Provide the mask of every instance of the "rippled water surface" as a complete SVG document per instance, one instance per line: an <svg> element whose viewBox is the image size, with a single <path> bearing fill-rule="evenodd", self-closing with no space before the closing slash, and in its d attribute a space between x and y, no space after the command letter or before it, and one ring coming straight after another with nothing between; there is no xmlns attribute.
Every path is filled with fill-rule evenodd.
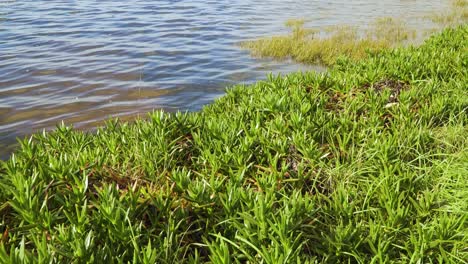
<svg viewBox="0 0 468 264"><path fill-rule="evenodd" d="M158 0L132 1L106 0L54 1L0 0L0 157L6 157L17 136L23 136L42 129L49 129L62 120L82 128L91 128L110 116L131 117L154 109L179 110L198 110L205 104L222 95L225 87L238 83L245 83L264 78L267 73L317 69L291 63L251 58L248 52L240 49L237 45L240 41L283 32L285 19L302 17L307 18L312 26L324 26L340 24L364 25L379 16L395 16L416 17L443 7L443 1L411 0L341 0L337 1L275 0ZM413 23L419 27L425 27L424 23L414 18Z"/></svg>

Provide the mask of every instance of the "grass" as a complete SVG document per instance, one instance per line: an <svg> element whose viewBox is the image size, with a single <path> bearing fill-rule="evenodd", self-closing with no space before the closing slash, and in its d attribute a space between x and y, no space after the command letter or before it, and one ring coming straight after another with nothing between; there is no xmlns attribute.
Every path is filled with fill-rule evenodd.
<svg viewBox="0 0 468 264"><path fill-rule="evenodd" d="M250 50L252 55L258 57L268 57L278 59L291 59L298 62L308 64L321 64L327 66L334 65L343 56L356 60L360 60L365 58L371 53L375 53L390 48L402 46L417 39L417 32L409 27L403 20L391 17L383 17L375 20L373 24L367 29L362 29L357 27L345 26L338 26L332 27L322 30L305 28L304 24L305 20L291 20L286 22L286 27L290 30L290 34L263 38L256 40L245 41L240 44L242 48ZM451 4L449 10L425 16L439 26L429 30L425 36L441 30L440 28L453 27L468 22L468 0L450 0Z"/></svg>
<svg viewBox="0 0 468 264"><path fill-rule="evenodd" d="M251 86L237 86L228 90L226 95L197 113L151 113L147 120L124 123L113 120L95 133L78 132L62 124L52 133L37 134L21 142L21 148L7 161L0 164L0 263L7 263L264 263L467 263L468 255L468 131L467 46L468 26L461 26L438 34L419 47L402 48L370 54L368 58L358 63L349 58L342 58L326 73L310 73L275 76Z"/></svg>
<svg viewBox="0 0 468 264"><path fill-rule="evenodd" d="M248 41L241 43L241 47L251 50L253 56L267 57L271 57L279 59L286 59L291 58L296 61L311 64L334 65L341 55L357 60L365 58L369 52L378 52L385 49L399 45L415 37L415 32L406 28L404 23L397 19L389 17L377 19L370 28L360 33L357 27L343 26L331 27L322 32L318 30L304 28L304 20L291 20L286 22L286 26L290 29L290 34L286 35L263 38L258 40Z"/></svg>
<svg viewBox="0 0 468 264"><path fill-rule="evenodd" d="M468 0L452 0L450 10L446 11L441 14L433 14L428 16L432 21L445 27L450 26L466 23L468 22Z"/></svg>

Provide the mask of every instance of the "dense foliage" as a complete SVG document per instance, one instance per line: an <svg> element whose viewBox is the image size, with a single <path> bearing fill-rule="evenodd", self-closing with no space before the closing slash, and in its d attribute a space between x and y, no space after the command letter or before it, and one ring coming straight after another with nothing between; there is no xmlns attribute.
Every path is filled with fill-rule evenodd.
<svg viewBox="0 0 468 264"><path fill-rule="evenodd" d="M449 29L431 38L422 46L383 51L357 63L341 58L335 67L326 73L299 73L283 77L277 76L248 87L239 86L228 90L227 95L197 113L173 114L153 112L148 119L127 123L110 121L95 133L80 132L64 126L51 133L38 134L21 142L21 148L7 161L0 165L0 263L128 263L196 263L200 262L229 263L465 263L468 258L468 126L467 110L468 106L468 25L455 29Z"/></svg>

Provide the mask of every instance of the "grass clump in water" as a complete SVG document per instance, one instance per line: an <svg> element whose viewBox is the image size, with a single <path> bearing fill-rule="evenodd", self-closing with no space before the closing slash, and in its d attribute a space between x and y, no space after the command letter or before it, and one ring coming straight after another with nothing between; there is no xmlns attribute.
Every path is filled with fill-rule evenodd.
<svg viewBox="0 0 468 264"><path fill-rule="evenodd" d="M95 133L80 132L60 125L55 132L34 135L30 140L21 141L21 148L7 161L0 163L0 263L201 263L464 263L468 257L468 141L467 46L468 26L446 30L420 46L383 51L357 63L349 59L341 59L326 73L293 74L284 77L274 76L248 87L238 86L228 90L227 95L197 113L173 114L154 112L145 120L138 120L133 124L110 121Z"/></svg>
<svg viewBox="0 0 468 264"><path fill-rule="evenodd" d="M452 0L450 10L446 11L441 14L434 14L429 17L432 21L445 27L450 26L455 26L461 24L468 23L468 0Z"/></svg>
<svg viewBox="0 0 468 264"><path fill-rule="evenodd" d="M414 37L414 32L405 28L405 24L396 19L388 17L377 19L373 25L363 33L359 33L357 28L348 26L344 27L332 27L323 32L317 30L304 28L304 20L293 20L286 22L286 26L291 30L290 35L278 36L240 43L242 47L251 50L252 54L256 56L284 59L290 58L301 63L333 65L340 56L347 56L355 60L365 58L369 51L374 52L380 51L402 43Z"/></svg>

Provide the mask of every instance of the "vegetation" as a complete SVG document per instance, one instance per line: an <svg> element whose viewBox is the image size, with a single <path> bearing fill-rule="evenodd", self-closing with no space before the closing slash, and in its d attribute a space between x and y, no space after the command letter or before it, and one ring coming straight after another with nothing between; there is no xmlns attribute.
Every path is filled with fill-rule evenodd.
<svg viewBox="0 0 468 264"><path fill-rule="evenodd" d="M293 74L285 77L275 76L249 87L238 86L228 90L227 95L198 113L172 114L154 111L147 119L131 123L109 122L95 133L80 132L62 125L51 133L38 134L21 142L21 149L0 166L0 263L129 263L197 263L201 262L224 263L465 263L468 258L468 131L467 46L468 26L460 26L430 38L423 46L389 50L369 55L368 59L357 63L342 57L328 73Z"/></svg>
<svg viewBox="0 0 468 264"><path fill-rule="evenodd" d="M434 14L429 17L432 21L446 27L468 22L468 0L451 0L451 9L441 14Z"/></svg>
<svg viewBox="0 0 468 264"><path fill-rule="evenodd" d="M251 50L253 56L268 57L272 57L278 59L285 59L290 58L301 63L332 65L343 55L356 60L366 57L369 51L376 52L392 47L414 37L416 32L406 29L403 22L390 17L377 19L370 28L361 34L356 27L346 26L340 26L327 28L324 32L313 29L308 29L304 27L304 20L291 20L286 22L286 26L292 31L289 35L269 37L241 43L241 47Z"/></svg>
<svg viewBox="0 0 468 264"><path fill-rule="evenodd" d="M357 27L345 26L335 26L324 30L304 28L304 20L291 20L286 22L286 26L290 29L290 34L263 38L256 40L246 41L240 44L241 48L249 49L254 56L263 57L269 57L277 59L292 59L298 62L310 64L321 64L329 66L335 64L341 56L346 56L351 59L358 60L365 58L368 54L382 51L389 48L393 48L404 45L415 40L417 35L415 30L410 29L406 23L400 19L390 17L378 18L370 28L366 29L361 29ZM440 13L429 15L427 17L444 28L450 26L454 26L468 22L468 0L451 0L451 6L450 10ZM427 33L433 33L440 30L439 26Z"/></svg>

